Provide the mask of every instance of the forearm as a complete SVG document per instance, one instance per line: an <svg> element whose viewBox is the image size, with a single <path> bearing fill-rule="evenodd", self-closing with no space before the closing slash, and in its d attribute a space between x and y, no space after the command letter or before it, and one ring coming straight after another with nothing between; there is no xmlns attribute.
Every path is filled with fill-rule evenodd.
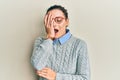
<svg viewBox="0 0 120 80"><path fill-rule="evenodd" d="M52 40L48 39L46 40L44 40L44 41L40 43L39 42L37 43L36 41L33 52L31 59L31 62L35 69L40 70L46 66L49 56L52 54L53 47L52 46Z"/></svg>
<svg viewBox="0 0 120 80"><path fill-rule="evenodd" d="M90 79L89 75L85 74L74 75L72 74L63 74L57 73L56 76L56 80L90 80Z"/></svg>

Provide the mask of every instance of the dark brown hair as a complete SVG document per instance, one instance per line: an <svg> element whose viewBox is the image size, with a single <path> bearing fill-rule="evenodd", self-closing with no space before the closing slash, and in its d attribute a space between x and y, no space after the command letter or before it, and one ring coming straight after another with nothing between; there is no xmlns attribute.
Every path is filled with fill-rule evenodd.
<svg viewBox="0 0 120 80"><path fill-rule="evenodd" d="M47 11L46 14L50 11L54 9L58 9L62 11L63 12L66 19L68 19L68 13L66 9L60 5L52 5L54 6L50 6Z"/></svg>

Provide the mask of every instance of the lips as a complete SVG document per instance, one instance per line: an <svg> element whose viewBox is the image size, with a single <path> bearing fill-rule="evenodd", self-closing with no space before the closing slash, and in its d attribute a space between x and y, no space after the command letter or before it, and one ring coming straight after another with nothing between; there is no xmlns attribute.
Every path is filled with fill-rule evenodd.
<svg viewBox="0 0 120 80"><path fill-rule="evenodd" d="M58 29L54 29L54 31L56 34L59 30Z"/></svg>

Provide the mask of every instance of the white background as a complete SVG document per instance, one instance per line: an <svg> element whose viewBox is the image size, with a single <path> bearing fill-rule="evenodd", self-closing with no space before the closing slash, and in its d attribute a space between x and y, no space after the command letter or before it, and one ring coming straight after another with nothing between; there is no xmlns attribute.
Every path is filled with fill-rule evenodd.
<svg viewBox="0 0 120 80"><path fill-rule="evenodd" d="M69 14L70 23L69 28L74 36L78 37L86 41L88 48L90 61L91 73L91 80L120 80L120 76L119 78L120 72L120 33L120 4L119 6L120 1L118 0L0 0L0 80L37 80L37 79L34 73L35 73L30 63L30 57L32 53L32 49L34 41L38 36L43 36L45 35L45 31L43 23L43 18L46 11L48 7L54 4L60 4L66 8L68 10Z"/></svg>

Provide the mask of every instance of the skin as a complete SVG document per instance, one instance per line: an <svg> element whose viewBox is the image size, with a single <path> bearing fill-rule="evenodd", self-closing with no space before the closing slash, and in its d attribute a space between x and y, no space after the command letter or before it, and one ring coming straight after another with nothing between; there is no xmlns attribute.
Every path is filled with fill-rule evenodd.
<svg viewBox="0 0 120 80"><path fill-rule="evenodd" d="M37 70L37 75L38 75L45 78L49 80L55 80L56 76L56 72L55 72L51 69L46 67L41 70Z"/></svg>
<svg viewBox="0 0 120 80"><path fill-rule="evenodd" d="M61 10L57 9L54 9L50 11L45 15L44 22L45 27L47 34L47 39L52 39L53 40L61 37L66 34L66 29L69 23L69 20L65 18L64 14ZM37 76L38 75L45 78L49 80L55 80L56 76L56 72L49 68L45 68L47 67L43 68L42 70L37 70L36 74L37 72ZM61 23L57 23L55 20L56 17L60 17L64 18ZM58 30L58 32L55 32L55 30Z"/></svg>
<svg viewBox="0 0 120 80"><path fill-rule="evenodd" d="M45 15L45 20L44 21L47 34L47 38L49 38L53 40L54 39L62 37L66 32L66 28L68 28L66 26L68 25L69 21L68 19L65 19L65 17L62 11L58 9L54 9L50 11L49 11L47 15ZM56 20L53 20L57 17L63 17L64 18L62 23L59 24L54 21ZM54 30L55 29L59 30L58 31L56 34Z"/></svg>

